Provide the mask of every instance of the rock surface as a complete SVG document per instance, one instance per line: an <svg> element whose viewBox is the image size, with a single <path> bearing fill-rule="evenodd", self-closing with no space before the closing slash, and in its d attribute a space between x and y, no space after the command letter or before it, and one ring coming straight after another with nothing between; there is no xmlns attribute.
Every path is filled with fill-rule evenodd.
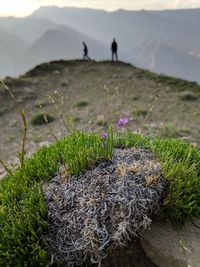
<svg viewBox="0 0 200 267"><path fill-rule="evenodd" d="M193 224L189 223L182 229L178 231L172 228L172 226L166 223L156 222L151 225L150 231L146 231L143 235L141 242L142 247L146 255L151 259L153 263L160 267L200 267L200 228L195 227ZM200 221L195 223L200 227Z"/></svg>
<svg viewBox="0 0 200 267"><path fill-rule="evenodd" d="M145 254L142 249L139 241L138 240L135 242L131 242L126 248L122 247L114 248L108 253L108 257L104 260L102 262L102 267L159 267L154 264L151 261ZM94 265L89 266L94 267Z"/></svg>

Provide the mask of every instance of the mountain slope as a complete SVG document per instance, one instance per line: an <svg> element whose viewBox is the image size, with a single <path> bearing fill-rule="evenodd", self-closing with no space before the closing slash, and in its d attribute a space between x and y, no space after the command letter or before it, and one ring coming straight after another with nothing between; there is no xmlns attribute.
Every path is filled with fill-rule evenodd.
<svg viewBox="0 0 200 267"><path fill-rule="evenodd" d="M58 26L57 24L50 20L41 18L29 17L22 18L8 17L3 17L1 18L0 19L0 29L9 34L15 36L29 44L31 44L43 35L47 30L57 28Z"/></svg>
<svg viewBox="0 0 200 267"><path fill-rule="evenodd" d="M27 59L26 52L31 44L40 37L49 29L53 29L59 27L51 21L45 19L35 18L20 18L8 17L0 18L0 34L1 38L0 43L0 77L11 76L17 76L30 68L33 64L27 64Z"/></svg>
<svg viewBox="0 0 200 267"><path fill-rule="evenodd" d="M153 71L163 73L173 76L177 77L181 77L181 76L188 80L197 80L200 84L199 70L200 72L200 58L198 58L183 51L174 47L165 45L161 45L157 50L156 52L155 59L155 64L153 68L150 69ZM165 62L165 64L162 63Z"/></svg>
<svg viewBox="0 0 200 267"><path fill-rule="evenodd" d="M31 45L26 53L26 61L28 66L33 66L40 63L51 60L66 59L73 59L82 58L82 52L83 48L82 43L84 41L88 44L89 48L89 57L97 59L103 59L107 57L106 53L107 49L106 46L96 41L91 38L76 31L70 28L65 26L61 26L56 29L46 31L38 40Z"/></svg>
<svg viewBox="0 0 200 267"><path fill-rule="evenodd" d="M200 83L199 73L200 67L200 58L194 56L186 51L183 50L178 47L176 47L162 43L156 42L149 40L139 49L133 60L137 66L148 69L157 73L168 74L166 75L177 77L183 77L188 80L195 80Z"/></svg>
<svg viewBox="0 0 200 267"><path fill-rule="evenodd" d="M18 38L18 37L11 35L8 33L0 30L1 41L0 42L0 77L2 77L10 75L14 75L18 73L18 69L16 68L20 68L20 63L19 65L16 63L22 61L24 51L26 50L28 46L27 43Z"/></svg>
<svg viewBox="0 0 200 267"><path fill-rule="evenodd" d="M149 64L148 57L153 58L157 57L155 60L159 62L159 67L153 69L159 73L169 68L165 63L165 58L174 56L175 50L178 55L174 59L175 64L173 67L174 71L172 75L184 78L191 80L195 80L199 82L199 76L195 69L195 74L191 72L195 60L195 65L199 66L200 40L200 33L199 24L200 10L155 11L129 11L121 10L109 13L104 11L99 11L88 9L67 8L49 7L43 7L33 13L32 17L38 17L47 18L69 26L83 33L93 36L108 46L114 36L116 37L119 43L120 58L124 60L151 70L151 64ZM160 53L153 53L160 45L169 47L172 49L159 49ZM147 57L140 57L140 61L137 60L138 56L143 54L144 50ZM186 61L185 58L189 61L182 68L182 61ZM180 55L184 56L181 62L175 61L180 59ZM149 49L149 43L151 43L151 47ZM169 74L168 71L163 73ZM165 53L162 55L162 50Z"/></svg>

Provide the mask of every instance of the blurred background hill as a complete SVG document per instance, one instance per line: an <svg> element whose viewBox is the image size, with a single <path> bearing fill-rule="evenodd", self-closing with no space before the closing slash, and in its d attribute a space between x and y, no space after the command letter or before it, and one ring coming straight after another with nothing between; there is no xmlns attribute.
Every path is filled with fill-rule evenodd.
<svg viewBox="0 0 200 267"><path fill-rule="evenodd" d="M4 17L0 17L0 56L1 62L0 73L0 77L11 76L16 76L23 73L32 67L45 61L64 59L80 59L82 56L82 40L88 44L90 56L94 59L99 60L110 59L110 44L114 36L119 44L119 55L120 59L146 69L160 73L195 81L200 82L199 72L200 66L200 9L171 10L159 11L132 11L120 10L113 12L83 8L72 8L66 7L62 8L54 6L46 6L34 11L32 15L24 18Z"/></svg>

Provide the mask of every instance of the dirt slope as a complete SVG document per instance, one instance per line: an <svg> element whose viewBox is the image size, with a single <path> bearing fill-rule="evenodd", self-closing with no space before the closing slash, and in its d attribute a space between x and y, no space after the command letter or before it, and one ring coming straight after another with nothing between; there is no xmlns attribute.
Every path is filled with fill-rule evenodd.
<svg viewBox="0 0 200 267"><path fill-rule="evenodd" d="M14 92L21 106L25 108L28 124L28 134L27 151L32 151L45 142L54 140L47 125L39 126L34 126L30 123L32 118L38 113L45 112L54 116L55 120L53 123L49 124L57 137L64 136L67 132L67 130L59 117L60 111L66 121L68 117L74 123L76 128L90 130L99 127L98 125L103 121L107 124L116 122L118 118L124 116L129 118L129 123L128 128L134 130L141 129L151 134L159 134L163 136L178 137L190 137L191 141L196 143L200 142L199 121L200 123L200 88L197 84L169 77L157 75L120 62L117 63L107 62L61 61L56 61L38 66L17 79L8 78L4 81ZM20 117L11 101L7 92L0 86L0 157L6 160L13 160L20 148L22 133L22 127ZM191 93L193 100L190 100Z"/></svg>

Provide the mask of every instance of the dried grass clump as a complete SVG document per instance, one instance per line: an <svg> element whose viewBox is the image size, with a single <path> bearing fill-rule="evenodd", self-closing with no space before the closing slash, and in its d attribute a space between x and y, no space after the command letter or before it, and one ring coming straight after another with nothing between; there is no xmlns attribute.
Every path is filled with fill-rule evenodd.
<svg viewBox="0 0 200 267"><path fill-rule="evenodd" d="M50 123L54 121L55 119L52 115L46 114L38 114L34 116L31 121L31 124L35 126L39 126L41 125Z"/></svg>
<svg viewBox="0 0 200 267"><path fill-rule="evenodd" d="M70 178L70 182L62 178L64 169L49 183L44 185L44 191L48 208L49 224L48 240L49 240L52 263L58 263L62 266L75 266L80 265L85 261L90 261L101 265L101 261L105 258L108 250L112 245L126 245L129 240L137 236L141 230L147 228L151 223L150 215L158 213L163 195L166 189L167 185L163 178L160 164L149 150L131 148L133 149L115 149L111 160L103 161L89 170L82 171L79 175L75 175Z"/></svg>

